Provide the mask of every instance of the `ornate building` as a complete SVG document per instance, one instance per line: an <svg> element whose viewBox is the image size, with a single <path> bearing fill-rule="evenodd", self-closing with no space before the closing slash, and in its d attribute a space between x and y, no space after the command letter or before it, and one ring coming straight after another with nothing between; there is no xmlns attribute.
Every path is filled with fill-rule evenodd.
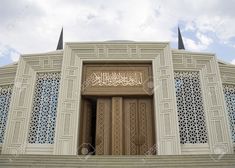
<svg viewBox="0 0 235 168"><path fill-rule="evenodd" d="M106 41L108 42L66 43L64 49L46 53L21 55L19 62L14 64L5 66L0 68L0 145L2 154L80 155L84 154L95 155L169 155L208 154L233 154L235 139L235 66L218 61L214 54L171 49L169 43L121 41Z"/></svg>

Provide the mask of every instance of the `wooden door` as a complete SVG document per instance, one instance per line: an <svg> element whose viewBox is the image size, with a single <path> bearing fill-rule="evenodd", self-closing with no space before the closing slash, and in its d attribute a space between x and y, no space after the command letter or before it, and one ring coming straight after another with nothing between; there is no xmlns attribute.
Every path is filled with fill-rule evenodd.
<svg viewBox="0 0 235 168"><path fill-rule="evenodd" d="M92 126L91 128L92 120L92 106L90 101L85 99L83 99L82 102L81 110L80 128L80 138L79 149L78 153L81 154L82 154L82 151L79 150L81 150L83 146L81 145L86 144L92 144ZM90 146L88 145L87 147L89 148ZM92 149L87 149L90 150L94 150Z"/></svg>
<svg viewBox="0 0 235 168"><path fill-rule="evenodd" d="M98 98L97 101L96 121L96 155L110 155L111 153L111 131L112 127L111 118L111 99L109 98Z"/></svg>
<svg viewBox="0 0 235 168"><path fill-rule="evenodd" d="M92 104L88 101L84 100L82 108L81 125L82 123L81 132L81 142L85 143L89 143L93 144L91 140L95 138L95 151L96 155L143 155L150 150L153 146L155 142L154 128L153 119L152 98L136 98L114 97L106 97L104 98L97 98L95 111L96 115L96 119L94 123L91 120L91 113L94 113L91 108ZM95 135L91 134L92 124L96 125L95 126Z"/></svg>
<svg viewBox="0 0 235 168"><path fill-rule="evenodd" d="M124 148L125 152L123 152L127 155L143 155L153 148L155 142L154 141L155 138L154 133L153 114L152 103L152 99L150 98L127 98L123 100L124 104L124 123L125 121L124 128L124 132L125 136L124 141Z"/></svg>

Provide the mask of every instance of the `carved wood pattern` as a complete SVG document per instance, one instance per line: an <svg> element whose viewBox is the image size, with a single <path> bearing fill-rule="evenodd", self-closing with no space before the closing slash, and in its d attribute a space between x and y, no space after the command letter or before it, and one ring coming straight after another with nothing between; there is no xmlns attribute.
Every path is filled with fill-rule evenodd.
<svg viewBox="0 0 235 168"><path fill-rule="evenodd" d="M153 117L151 101L151 99L124 99L124 103L125 123L125 154L130 155L139 155L137 154L143 155L147 153L151 148L154 144L154 140ZM152 154L156 154L154 153L149 153Z"/></svg>
<svg viewBox="0 0 235 168"><path fill-rule="evenodd" d="M123 103L124 103L124 118L125 123L124 123L125 141L125 154L128 155L137 155L138 153L136 141L137 140L139 139L136 139L138 134L137 133L138 128L137 113L137 100L131 99L124 99Z"/></svg>
<svg viewBox="0 0 235 168"><path fill-rule="evenodd" d="M122 149L123 145L122 140L123 139L122 134L122 101L122 97L113 97L112 100L112 155L121 155L123 150Z"/></svg>
<svg viewBox="0 0 235 168"><path fill-rule="evenodd" d="M137 101L133 101L135 102L130 103L130 110L127 111L127 114L129 111L130 115L130 124L128 125L130 129L130 154L133 155L137 155L138 153L137 142L135 141L138 141L138 124L137 113L138 115L137 110Z"/></svg>
<svg viewBox="0 0 235 168"><path fill-rule="evenodd" d="M153 135L147 135L148 132L147 127L147 118L146 114L147 110L146 107L147 109L146 105L147 106L146 102L141 102L139 101L139 130L139 138L140 152L138 153L142 154L146 154L144 153L148 151L148 141L147 143L148 138L147 136L151 137Z"/></svg>
<svg viewBox="0 0 235 168"><path fill-rule="evenodd" d="M97 155L102 154L104 154L104 103L100 102L98 102L97 105L97 114L96 135L96 153Z"/></svg>
<svg viewBox="0 0 235 168"><path fill-rule="evenodd" d="M96 155L109 155L111 150L110 146L111 142L111 131L110 133L111 127L111 117L110 119L111 113L111 100L107 98L98 98L97 101L97 110L96 129Z"/></svg>

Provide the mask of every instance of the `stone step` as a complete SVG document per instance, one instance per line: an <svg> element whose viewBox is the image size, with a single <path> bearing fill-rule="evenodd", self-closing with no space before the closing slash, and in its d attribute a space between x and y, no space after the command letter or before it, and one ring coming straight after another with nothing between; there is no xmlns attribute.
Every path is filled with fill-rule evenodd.
<svg viewBox="0 0 235 168"><path fill-rule="evenodd" d="M74 167L80 168L81 167L119 167L123 168L128 167L128 168L135 167L159 167L163 168L168 167L187 167L194 168L198 167L202 168L207 167L218 167L235 168L235 155L234 154L230 155L179 155L145 156L85 156L68 156L60 155L62 156L56 155L0 155L0 168L10 168L17 167L32 168L61 167L67 168Z"/></svg>

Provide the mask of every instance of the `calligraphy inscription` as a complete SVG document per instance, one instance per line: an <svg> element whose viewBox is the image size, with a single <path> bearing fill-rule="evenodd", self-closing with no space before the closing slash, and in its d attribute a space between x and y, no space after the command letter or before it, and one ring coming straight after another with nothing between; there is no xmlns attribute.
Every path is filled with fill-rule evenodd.
<svg viewBox="0 0 235 168"><path fill-rule="evenodd" d="M91 86L141 86L143 83L143 76L142 72L94 72L87 78L86 82Z"/></svg>

